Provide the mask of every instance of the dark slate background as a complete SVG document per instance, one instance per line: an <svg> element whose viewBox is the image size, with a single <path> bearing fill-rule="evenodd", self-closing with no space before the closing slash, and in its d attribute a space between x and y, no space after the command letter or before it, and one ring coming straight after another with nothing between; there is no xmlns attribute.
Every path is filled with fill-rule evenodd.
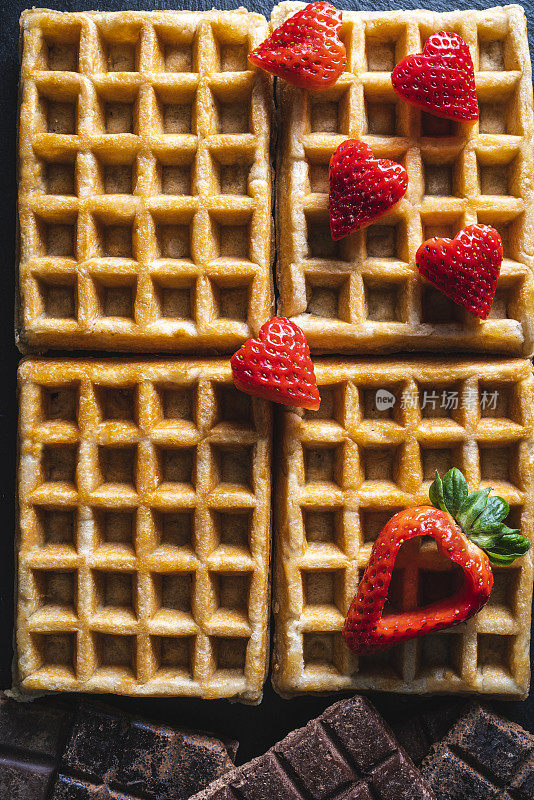
<svg viewBox="0 0 534 800"><path fill-rule="evenodd" d="M15 522L16 420L16 370L19 357L13 338L13 318L15 275L16 163L16 139L19 15L32 0L0 0L0 280L0 474L0 689L11 686L13 607L13 545ZM248 707L223 701L203 701L195 700L106 698L110 703L173 724L213 731L240 740L239 762L261 753L292 729L305 723L332 702L332 697L303 697L285 701L276 695L268 683L265 688L264 698L260 707ZM96 7L102 10L140 9L163 10L180 8L179 0L94 0L63 0L46 0L33 5L65 11L89 10ZM375 694L373 701L391 719L429 705L429 698L410 698ZM534 698L533 694L524 702L503 701L491 704L501 713L519 722L534 733ZM245 4L252 10L270 16L272 2L264 0L185 0L184 5L187 9L232 8ZM342 0L343 7L376 10L395 8L418 8L422 3L406 1L402 5L384 0ZM477 8L490 7L498 3L458 0L453 5L441 0L434 0L430 5L435 10L451 10L456 7ZM534 5L527 6L531 51L534 52Z"/></svg>

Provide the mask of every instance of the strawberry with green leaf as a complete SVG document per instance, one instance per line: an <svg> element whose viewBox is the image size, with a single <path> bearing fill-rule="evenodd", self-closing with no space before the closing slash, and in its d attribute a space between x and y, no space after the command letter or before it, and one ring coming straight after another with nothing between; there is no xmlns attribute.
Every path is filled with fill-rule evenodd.
<svg viewBox="0 0 534 800"><path fill-rule="evenodd" d="M370 560L348 613L343 630L344 641L356 654L367 654L388 648L400 642L463 622L478 612L488 600L493 586L492 565L507 566L530 550L530 541L516 529L510 528L504 522L509 512L508 502L497 496L490 496L491 488L469 492L467 483L461 471L453 467L441 480L438 472L428 494L432 505L407 509L398 513L385 525L374 544ZM454 595L419 608L383 614L397 553L403 543L420 536L430 536L435 540L439 552L461 567L464 577L463 584Z"/></svg>

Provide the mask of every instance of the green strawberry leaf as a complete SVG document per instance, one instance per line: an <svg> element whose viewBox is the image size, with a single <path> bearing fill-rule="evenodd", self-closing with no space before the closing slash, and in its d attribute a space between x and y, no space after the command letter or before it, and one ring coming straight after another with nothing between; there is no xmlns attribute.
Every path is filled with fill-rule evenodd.
<svg viewBox="0 0 534 800"><path fill-rule="evenodd" d="M469 492L466 480L460 470L453 468L442 479L437 471L435 479L429 490L429 497L433 506L451 515L462 529L464 535L485 551L493 565L508 566L516 559L524 555L530 549L530 541L516 529L509 528L504 522L509 513L509 505L504 499L497 496L490 497L491 488Z"/></svg>
<svg viewBox="0 0 534 800"><path fill-rule="evenodd" d="M505 534L489 549L484 548L492 564L508 566L516 559L524 555L530 549L530 543L528 539L515 531L509 534Z"/></svg>
<svg viewBox="0 0 534 800"><path fill-rule="evenodd" d="M443 484L440 476L437 470L435 472L435 479L429 489L429 498L433 506L440 510L447 512L448 510L444 497Z"/></svg>
<svg viewBox="0 0 534 800"><path fill-rule="evenodd" d="M492 566L500 566L504 567L509 566L516 560L517 556L513 555L506 556L489 551L485 551L489 559Z"/></svg>
<svg viewBox="0 0 534 800"><path fill-rule="evenodd" d="M487 489L475 491L468 495L461 507L455 516L456 521L459 523L464 531L469 531L477 518L482 513L486 506L491 489Z"/></svg>
<svg viewBox="0 0 534 800"><path fill-rule="evenodd" d="M473 528L470 537L474 542L478 538L482 538L486 536L495 536L500 537L501 535L513 532L519 532L519 529L511 529L501 522L491 523L476 531Z"/></svg>
<svg viewBox="0 0 534 800"><path fill-rule="evenodd" d="M468 487L466 479L458 468L453 468L446 473L443 479L443 494L446 507L453 517L455 517L465 502L468 496Z"/></svg>
<svg viewBox="0 0 534 800"><path fill-rule="evenodd" d="M512 530L510 533L503 534L497 541L492 550L504 554L513 552L523 556L528 550L530 546L530 542L524 536L517 532Z"/></svg>
<svg viewBox="0 0 534 800"><path fill-rule="evenodd" d="M501 539L505 535L518 534L519 530L515 529L511 529L502 523L495 523L485 528L483 533L471 534L469 538L476 544L483 549L493 548Z"/></svg>
<svg viewBox="0 0 534 800"><path fill-rule="evenodd" d="M488 526L494 523L500 523L508 516L509 510L509 505L503 498L496 496L488 497L487 505L472 525L474 531L482 528L487 529Z"/></svg>

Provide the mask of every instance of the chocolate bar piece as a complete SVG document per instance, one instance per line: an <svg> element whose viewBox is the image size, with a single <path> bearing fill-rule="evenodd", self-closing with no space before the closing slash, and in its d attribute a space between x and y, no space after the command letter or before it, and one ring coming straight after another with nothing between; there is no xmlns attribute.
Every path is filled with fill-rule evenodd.
<svg viewBox="0 0 534 800"><path fill-rule="evenodd" d="M445 738L432 751L423 764L423 775L432 787L438 800L512 800L534 800L534 736L516 724L512 723L481 707L476 707L460 719Z"/></svg>
<svg viewBox="0 0 534 800"><path fill-rule="evenodd" d="M415 714L405 713L392 719L386 714L384 714L397 739L404 748L415 764L419 765L425 757L429 754L431 747L442 739L461 715L465 712L468 704L464 699L452 697L440 697L426 702L422 710Z"/></svg>
<svg viewBox="0 0 534 800"><path fill-rule="evenodd" d="M57 707L38 701L31 703L17 703L0 695L0 797L12 800L138 800L185 800L233 766L229 751L220 740L202 734L190 733L151 723L96 704L82 703L73 707Z"/></svg>
<svg viewBox="0 0 534 800"><path fill-rule="evenodd" d="M69 726L69 714L63 710L50 707L43 703L16 703L0 695L0 796L14 800L47 800Z"/></svg>
<svg viewBox="0 0 534 800"><path fill-rule="evenodd" d="M336 797L345 800L435 800L435 796L407 755L399 746L388 727L370 703L361 697L357 696L335 704L305 727L294 731L265 754L226 774L195 796L194 800L300 800L325 800Z"/></svg>

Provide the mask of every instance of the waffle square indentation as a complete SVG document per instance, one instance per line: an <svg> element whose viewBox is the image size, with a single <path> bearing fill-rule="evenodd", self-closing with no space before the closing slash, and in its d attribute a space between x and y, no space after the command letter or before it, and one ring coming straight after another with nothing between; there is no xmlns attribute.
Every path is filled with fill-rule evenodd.
<svg viewBox="0 0 534 800"><path fill-rule="evenodd" d="M24 360L21 367L20 550L18 636L22 686L29 691L54 686L70 691L116 692L119 685L129 694L240 698L254 702L260 697L267 666L270 535L270 475L271 413L267 402L236 392L228 361L97 361Z"/></svg>
<svg viewBox="0 0 534 800"><path fill-rule="evenodd" d="M325 402L321 413L305 412L283 414L275 507L280 537L276 554L274 684L282 694L360 689L423 693L429 691L497 693L522 697L529 682L528 646L531 612L521 599L530 595L533 576L529 557L495 570L494 588L490 600L478 615L456 627L398 645L381 653L356 657L345 645L340 633L350 604L370 558L374 541L391 517L409 507L429 504L428 491L436 470L442 475L454 465L463 471L470 489L490 487L511 506L506 524L533 539L531 515L534 496L528 461L533 434L530 406L534 385L531 363L527 360L491 361L407 360L398 358L386 361L315 361L319 391ZM462 571L439 552L433 538L419 536L404 543L397 554L387 598L387 609L402 611L428 606L456 593L462 585Z"/></svg>
<svg viewBox="0 0 534 800"><path fill-rule="evenodd" d="M248 54L267 37L269 28L265 17L244 11L135 12L127 21L118 13L71 13L36 10L24 14L21 81L19 214L20 240L19 279L20 298L19 339L21 350L76 349L161 352L232 353L273 315L271 160L272 79L248 63Z"/></svg>

